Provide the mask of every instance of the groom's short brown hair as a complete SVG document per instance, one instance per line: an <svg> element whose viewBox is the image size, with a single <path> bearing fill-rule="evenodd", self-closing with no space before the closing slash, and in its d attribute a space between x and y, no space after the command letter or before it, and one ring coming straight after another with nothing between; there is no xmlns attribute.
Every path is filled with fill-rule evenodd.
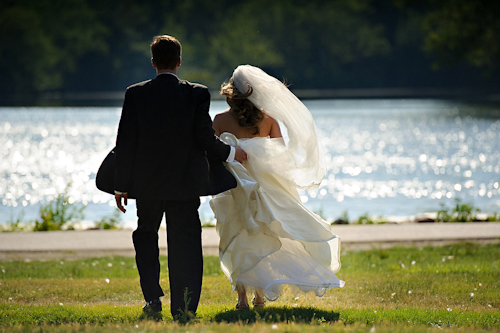
<svg viewBox="0 0 500 333"><path fill-rule="evenodd" d="M157 68L161 70L166 69L173 70L177 65L181 57L182 48L180 42L174 37L166 35L159 36L155 36L150 46L153 61Z"/></svg>

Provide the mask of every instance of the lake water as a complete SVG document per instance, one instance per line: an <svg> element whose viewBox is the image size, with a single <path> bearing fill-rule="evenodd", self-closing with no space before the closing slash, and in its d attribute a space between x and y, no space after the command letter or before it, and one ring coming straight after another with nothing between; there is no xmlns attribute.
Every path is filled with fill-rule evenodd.
<svg viewBox="0 0 500 333"><path fill-rule="evenodd" d="M351 220L365 213L376 216L400 217L412 216L420 213L438 211L441 202L451 207L455 198L461 198L486 212L500 212L500 107L482 107L455 102L431 100L314 100L305 102L313 115L327 153L328 172L319 189L308 192L300 191L302 200L311 210L320 211L329 219L336 219L346 210ZM51 108L0 108L0 224L19 218L27 222L37 218L40 205L54 198L70 184L69 193L73 202L85 205L86 226L113 212L115 205L113 196L98 191L95 187L95 174L102 160L114 145L121 108ZM123 220L128 227L135 224L135 202L131 200ZM206 198L202 198L201 215L205 221L213 217ZM212 116L225 109L227 105L221 101L213 101L211 109Z"/></svg>

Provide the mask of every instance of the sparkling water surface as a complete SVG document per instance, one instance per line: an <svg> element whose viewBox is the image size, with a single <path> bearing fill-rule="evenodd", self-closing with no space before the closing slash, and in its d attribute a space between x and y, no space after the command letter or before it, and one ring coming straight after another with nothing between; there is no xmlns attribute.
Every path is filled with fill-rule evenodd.
<svg viewBox="0 0 500 333"><path fill-rule="evenodd" d="M470 105L457 102L430 100L314 100L305 102L314 117L328 161L328 172L320 187L312 192L300 191L301 199L312 211L319 211L331 221L346 211L353 220L364 213L375 216L406 217L439 210L441 202L451 207L456 197L479 208L484 212L500 212L500 108ZM43 108L0 108L0 224L20 218L26 222L37 219L40 205L54 198L71 184L69 191L72 202L85 205L85 226L114 212L114 197L95 189L95 176L100 163L114 145L121 108ZM128 227L135 224L135 201L131 200L123 220ZM214 217L208 205L209 198L202 198L201 213L203 221ZM212 116L227 108L224 101L213 101L211 109Z"/></svg>

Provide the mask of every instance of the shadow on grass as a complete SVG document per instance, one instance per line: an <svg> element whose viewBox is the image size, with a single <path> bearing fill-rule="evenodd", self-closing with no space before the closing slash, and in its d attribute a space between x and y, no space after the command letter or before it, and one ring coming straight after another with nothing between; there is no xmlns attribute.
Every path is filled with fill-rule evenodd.
<svg viewBox="0 0 500 333"><path fill-rule="evenodd" d="M232 310L220 313L214 316L213 320L217 322L225 322L232 323L236 322L251 323L259 322L274 323L283 322L310 323L334 322L339 321L340 313L331 311L327 311L315 308L309 307L304 308L300 307L295 308L287 307L267 307L257 309L242 311Z"/></svg>
<svg viewBox="0 0 500 333"><path fill-rule="evenodd" d="M148 312L144 313L143 311L138 318L139 321L150 320L152 320L158 322L163 321L163 316L161 312L157 313L153 312Z"/></svg>

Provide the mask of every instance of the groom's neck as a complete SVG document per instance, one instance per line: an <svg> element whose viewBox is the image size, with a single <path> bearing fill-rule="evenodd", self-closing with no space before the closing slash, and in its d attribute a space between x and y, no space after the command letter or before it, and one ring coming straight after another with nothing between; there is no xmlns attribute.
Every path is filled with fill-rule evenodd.
<svg viewBox="0 0 500 333"><path fill-rule="evenodd" d="M158 70L157 68L157 75L159 75L165 73L171 73L176 75L177 77L178 73L178 67L176 67L176 68L172 70L170 69L166 69Z"/></svg>

